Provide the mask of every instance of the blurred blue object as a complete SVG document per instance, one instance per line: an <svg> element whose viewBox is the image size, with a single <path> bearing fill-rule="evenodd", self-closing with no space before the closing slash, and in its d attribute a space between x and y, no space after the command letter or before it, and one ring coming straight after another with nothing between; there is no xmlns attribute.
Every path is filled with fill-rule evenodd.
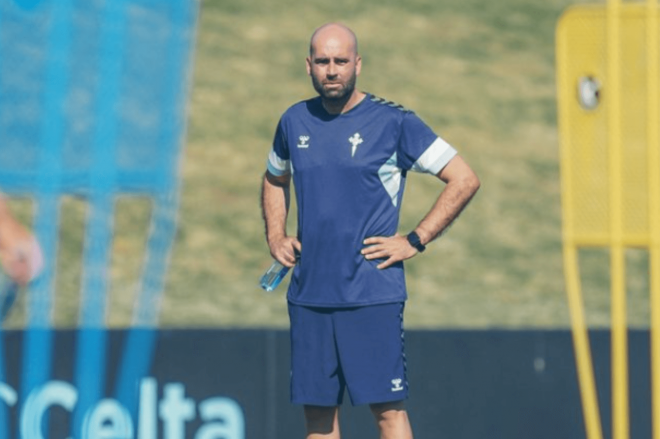
<svg viewBox="0 0 660 439"><path fill-rule="evenodd" d="M122 363L113 389L125 407L135 408L135 383L149 371L154 337L144 335L146 329L157 328L165 276L176 228L179 199L179 171L186 121L186 113L199 2L191 0L0 0L0 189L10 195L32 197L37 202L33 228L44 253L44 271L26 291L26 331L23 350L22 397L48 380L54 355L51 332L55 295L54 285L60 218L60 198L73 194L88 202L80 298L75 384L81 391L71 429L79 428L84 412L106 392L106 327L108 280L115 200L118 196L135 195L149 197L153 203L150 232L145 251L142 277L134 309L133 324L136 331L128 334ZM8 437L3 426L0 421L0 437Z"/></svg>

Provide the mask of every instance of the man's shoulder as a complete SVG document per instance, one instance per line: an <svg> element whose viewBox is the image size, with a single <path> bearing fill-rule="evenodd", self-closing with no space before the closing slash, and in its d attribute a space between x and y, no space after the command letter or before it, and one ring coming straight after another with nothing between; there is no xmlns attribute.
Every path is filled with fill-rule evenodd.
<svg viewBox="0 0 660 439"><path fill-rule="evenodd" d="M368 93L365 99L372 103L376 108L382 111L388 112L392 112L399 115L412 114L413 111L402 105L394 101L383 98L374 94Z"/></svg>

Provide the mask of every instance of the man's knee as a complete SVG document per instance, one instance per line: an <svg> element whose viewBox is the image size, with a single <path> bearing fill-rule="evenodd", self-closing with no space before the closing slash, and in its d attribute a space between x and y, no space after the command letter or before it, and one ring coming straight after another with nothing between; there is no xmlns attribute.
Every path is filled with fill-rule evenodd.
<svg viewBox="0 0 660 439"><path fill-rule="evenodd" d="M370 408L383 435L380 437L412 438L412 433L408 416L403 401L396 402L371 404Z"/></svg>
<svg viewBox="0 0 660 439"><path fill-rule="evenodd" d="M329 434L333 432L337 425L338 407L308 406L310 405L304 407L306 423L308 433L325 434Z"/></svg>

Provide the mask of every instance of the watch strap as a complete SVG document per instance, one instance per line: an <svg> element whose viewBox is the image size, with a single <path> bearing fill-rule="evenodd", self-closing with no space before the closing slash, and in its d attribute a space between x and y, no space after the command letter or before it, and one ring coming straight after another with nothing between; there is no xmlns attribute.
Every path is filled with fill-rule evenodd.
<svg viewBox="0 0 660 439"><path fill-rule="evenodd" d="M419 253L423 252L426 248L421 242L419 235L414 231L411 231L406 237L411 246L415 248Z"/></svg>

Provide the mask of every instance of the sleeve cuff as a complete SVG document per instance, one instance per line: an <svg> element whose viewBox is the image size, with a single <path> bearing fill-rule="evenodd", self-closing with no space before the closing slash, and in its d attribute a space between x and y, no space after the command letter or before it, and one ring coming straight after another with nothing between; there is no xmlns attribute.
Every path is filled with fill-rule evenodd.
<svg viewBox="0 0 660 439"><path fill-rule="evenodd" d="M273 149L271 149L268 158L267 168L270 173L275 176L281 176L290 173L291 169L289 160L284 160L279 157Z"/></svg>
<svg viewBox="0 0 660 439"><path fill-rule="evenodd" d="M416 172L424 173L437 174L446 166L453 157L457 155L457 151L452 146L442 139L439 136L426 150L413 165L411 169Z"/></svg>

